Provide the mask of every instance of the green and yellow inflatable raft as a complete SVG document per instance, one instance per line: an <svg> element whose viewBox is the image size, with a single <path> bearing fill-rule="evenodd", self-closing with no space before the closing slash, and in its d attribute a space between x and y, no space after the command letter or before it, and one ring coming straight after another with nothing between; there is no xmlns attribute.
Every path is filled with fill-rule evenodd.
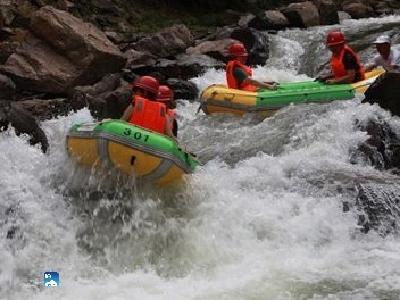
<svg viewBox="0 0 400 300"><path fill-rule="evenodd" d="M378 76L384 73L384 69L376 69L371 72L366 73L366 79L362 81L352 84L339 84L329 85L319 82L315 82L311 81L307 82L283 83L278 90L274 91L268 90L263 90L256 92L250 92L233 89L229 89L224 85L212 85L202 92L201 97L201 108L206 114L227 113L241 116L247 113L257 113L267 117L271 115L279 109L292 104L311 103L309 102L320 103L324 103L336 100L346 100L354 98L356 93L364 93L370 84L372 84Z"/></svg>
<svg viewBox="0 0 400 300"><path fill-rule="evenodd" d="M141 180L154 183L158 185L167 185L177 181L185 174L192 173L194 169L199 163L195 157L179 148L175 141L163 135L129 123L119 120L109 120L99 123L90 123L74 125L69 131L66 138L67 150L70 156L81 165L88 167L98 166L104 163L111 163L111 165L128 175L132 175Z"/></svg>

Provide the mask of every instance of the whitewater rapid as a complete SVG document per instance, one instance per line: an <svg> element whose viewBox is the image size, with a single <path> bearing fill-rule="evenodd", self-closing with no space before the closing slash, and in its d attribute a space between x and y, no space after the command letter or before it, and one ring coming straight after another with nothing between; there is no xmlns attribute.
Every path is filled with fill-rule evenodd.
<svg viewBox="0 0 400 300"><path fill-rule="evenodd" d="M394 234L383 237L372 231L367 234L361 233L357 224L357 212L353 206L356 196L355 185L360 182L395 182L398 178L386 172L379 171L360 159L357 164L351 164L351 157L358 144L369 137L355 125L378 117L384 119L400 133L400 121L378 107L360 103L361 97L348 101L339 101L321 105L313 104L287 107L271 118L261 121L250 116L240 119L228 116L208 116L197 114L198 102L179 101L180 140L205 163L180 186L166 191L136 189L133 181L113 174L99 178L90 171L82 171L72 164L66 155L64 143L67 130L73 123L91 121L90 113L85 109L71 115L43 122L43 127L50 141L50 152L44 155L38 147L29 146L26 137L17 137L12 129L0 135L0 299L66 299L120 300L135 299L279 299L400 299L400 238ZM282 81L312 80L306 75L297 75L297 69L312 70L315 66L301 57L309 49L326 53L316 43L331 26L306 30L289 30L272 37L271 57L266 66L255 69L255 77ZM225 81L223 71L210 70L205 74L192 80L202 89L211 84ZM45 271L57 271L60 275L61 287L45 288L41 280ZM343 25L350 34L362 26L373 26L378 19L347 21ZM378 21L385 24L400 23L400 18L388 17ZM343 213L343 202L350 203L350 212Z"/></svg>

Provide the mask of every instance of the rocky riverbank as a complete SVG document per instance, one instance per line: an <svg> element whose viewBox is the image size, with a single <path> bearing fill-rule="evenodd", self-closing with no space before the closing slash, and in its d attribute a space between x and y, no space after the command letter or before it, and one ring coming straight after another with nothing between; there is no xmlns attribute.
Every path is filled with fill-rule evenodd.
<svg viewBox="0 0 400 300"><path fill-rule="evenodd" d="M87 106L96 118L119 117L130 100L129 84L137 75L152 74L173 87L178 98L196 99L199 91L193 83L187 82L189 78L197 76L209 68L223 68L226 60L226 48L234 41L242 41L249 50L249 64L262 66L269 57L269 37L267 32L294 27L304 27L338 23L340 18L356 18L398 13L400 6L396 1L338 1L326 0L304 1L275 1L264 4L259 1L241 1L237 5L222 1L211 11L212 3L208 1L179 1L171 3L161 1L139 2L135 6L125 1L92 1L86 2L60 1L25 1L9 0L0 3L0 53L0 97L2 103L0 117L4 129L8 123L17 127L17 131L33 134L32 142L41 141L43 150L47 149L47 142L35 120L50 118ZM181 20L186 21L189 15L193 19L187 25L177 24L149 33L149 28L138 26L139 20L161 26L180 21L177 12L181 12ZM153 16L144 21L144 16L154 11L157 6L160 16L168 13L167 23L155 22ZM18 125L22 122L16 118L15 110L24 111L29 126ZM356 36L352 42L358 43L357 48L369 48L369 43L363 35L359 41ZM394 100L390 106L379 104L397 114ZM220 16L223 22L210 20L215 12ZM199 24L207 18L203 28L199 30ZM377 98L379 91L370 94ZM382 93L389 96L394 94L386 93L384 88Z"/></svg>

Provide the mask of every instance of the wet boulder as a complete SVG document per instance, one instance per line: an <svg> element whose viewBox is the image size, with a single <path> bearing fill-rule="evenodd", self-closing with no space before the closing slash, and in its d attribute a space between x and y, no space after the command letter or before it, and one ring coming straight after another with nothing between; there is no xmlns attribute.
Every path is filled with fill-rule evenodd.
<svg viewBox="0 0 400 300"><path fill-rule="evenodd" d="M357 187L358 193L356 203L359 213L358 220L363 232L367 233L369 230L374 230L384 236L390 233L400 233L400 184L391 183L383 184L371 183L369 184L361 184Z"/></svg>
<svg viewBox="0 0 400 300"><path fill-rule="evenodd" d="M396 132L392 129L390 125L383 120L377 119L375 120L371 120L366 124L360 126L361 130L366 132L369 136L368 140L362 143L358 147L358 151L353 156L352 160L356 163L359 158L365 161L379 169L389 169L396 173L400 170L400 138Z"/></svg>
<svg viewBox="0 0 400 300"><path fill-rule="evenodd" d="M249 21L247 25L258 30L281 30L289 26L289 21L284 14L278 10L267 10L262 13L254 17L250 20Z"/></svg>
<svg viewBox="0 0 400 300"><path fill-rule="evenodd" d="M112 91L119 87L120 83L121 76L118 72L114 74L109 74L105 76L99 81L96 83L92 85L80 86L75 87L73 91L73 93L75 93L86 94L94 96L102 94L108 92Z"/></svg>
<svg viewBox="0 0 400 300"><path fill-rule="evenodd" d="M68 115L71 111L75 111L81 109L85 106L85 102L73 102L68 99L64 98L57 99L33 99L18 101L14 103L15 106L23 109L30 112L33 116L41 120L54 118L55 117Z"/></svg>
<svg viewBox="0 0 400 300"><path fill-rule="evenodd" d="M44 132L30 112L26 110L15 102L4 101L0 101L0 126L1 130L6 130L10 126L14 127L17 135L22 134L27 134L31 136L30 142L32 145L40 142L42 151L45 152L48 150L49 145L48 140Z"/></svg>
<svg viewBox="0 0 400 300"><path fill-rule="evenodd" d="M178 99L193 100L197 99L199 94L199 90L195 84L189 81L180 80L175 78L171 78L167 80L167 83L174 92L175 99Z"/></svg>
<svg viewBox="0 0 400 300"><path fill-rule="evenodd" d="M318 9L311 1L305 1L307 2L291 3L289 6L282 10L282 13L286 16L289 21L291 26L297 27L304 28L312 26L316 26L320 24L320 19Z"/></svg>
<svg viewBox="0 0 400 300"><path fill-rule="evenodd" d="M379 77L368 89L365 94L365 98L363 102L367 102L372 104L377 103L381 107L388 110L395 115L400 116L400 104L399 100L400 90L400 72L396 72L388 72Z"/></svg>
<svg viewBox="0 0 400 300"><path fill-rule="evenodd" d="M268 35L265 33L257 30L253 28L245 27L240 27L233 30L230 36L231 38L242 42L245 46L248 51L249 55L247 63L250 65L265 65L266 61L269 56L269 49L268 45L269 45Z"/></svg>

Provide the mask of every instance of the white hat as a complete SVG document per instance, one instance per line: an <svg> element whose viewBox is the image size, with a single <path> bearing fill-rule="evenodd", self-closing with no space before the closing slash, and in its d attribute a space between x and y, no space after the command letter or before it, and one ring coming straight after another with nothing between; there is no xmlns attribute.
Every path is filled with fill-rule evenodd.
<svg viewBox="0 0 400 300"><path fill-rule="evenodd" d="M390 44L391 42L390 37L387 35L382 35L378 37L374 42L374 44L379 44L388 43Z"/></svg>

